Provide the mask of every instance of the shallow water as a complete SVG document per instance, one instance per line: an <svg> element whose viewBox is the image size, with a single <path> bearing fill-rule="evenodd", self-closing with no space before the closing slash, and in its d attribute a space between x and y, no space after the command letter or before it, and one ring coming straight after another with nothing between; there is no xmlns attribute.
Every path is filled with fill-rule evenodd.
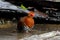
<svg viewBox="0 0 60 40"><path fill-rule="evenodd" d="M56 30L60 31L60 24L36 24L32 31L28 33L23 32L19 33L15 32L12 32L12 29L15 30L14 28L9 29L11 28L8 29L10 30L6 29L4 29L3 32L1 28L0 30L0 40L13 40L11 39L16 40L26 37L29 37L33 35L39 35L43 33L47 33L53 31L58 31ZM51 40L51 39L55 40L60 40L59 37L60 39L60 36L58 36L48 39L44 39L47 40ZM17 31L18 30L16 30L16 31Z"/></svg>
<svg viewBox="0 0 60 40"><path fill-rule="evenodd" d="M36 35L37 34L38 35L44 33L50 32L53 31L58 31L56 30L60 31L60 24L39 24L35 25L36 26L32 29L34 30L29 33L23 33L25 32L21 33L18 33L18 38L20 39L26 37L33 36L31 35ZM47 40L48 40L48 39L47 38Z"/></svg>

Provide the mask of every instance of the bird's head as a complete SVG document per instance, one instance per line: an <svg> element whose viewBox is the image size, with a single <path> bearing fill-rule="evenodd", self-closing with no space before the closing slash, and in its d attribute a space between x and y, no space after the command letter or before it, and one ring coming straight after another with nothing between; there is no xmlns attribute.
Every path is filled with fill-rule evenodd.
<svg viewBox="0 0 60 40"><path fill-rule="evenodd" d="M28 14L28 16L33 17L35 16L34 12L32 11L31 10Z"/></svg>

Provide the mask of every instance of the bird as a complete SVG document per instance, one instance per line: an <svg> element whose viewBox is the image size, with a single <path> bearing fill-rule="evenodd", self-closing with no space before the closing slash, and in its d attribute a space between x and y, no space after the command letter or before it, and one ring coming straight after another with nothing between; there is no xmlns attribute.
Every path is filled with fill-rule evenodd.
<svg viewBox="0 0 60 40"><path fill-rule="evenodd" d="M31 31L34 26L35 22L34 24L34 19L33 19L35 15L33 11L30 11L27 16L22 17L19 19L19 23L20 27L18 28L23 29L27 32ZM21 27L21 25L22 25L22 26Z"/></svg>

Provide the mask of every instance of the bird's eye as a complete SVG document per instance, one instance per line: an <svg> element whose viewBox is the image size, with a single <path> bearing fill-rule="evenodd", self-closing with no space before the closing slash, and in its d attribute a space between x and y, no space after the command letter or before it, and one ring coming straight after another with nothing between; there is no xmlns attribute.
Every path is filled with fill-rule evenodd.
<svg viewBox="0 0 60 40"><path fill-rule="evenodd" d="M30 16L34 16L35 15L34 12L31 11L29 14Z"/></svg>
<svg viewBox="0 0 60 40"><path fill-rule="evenodd" d="M36 14L32 14L29 16L34 16Z"/></svg>

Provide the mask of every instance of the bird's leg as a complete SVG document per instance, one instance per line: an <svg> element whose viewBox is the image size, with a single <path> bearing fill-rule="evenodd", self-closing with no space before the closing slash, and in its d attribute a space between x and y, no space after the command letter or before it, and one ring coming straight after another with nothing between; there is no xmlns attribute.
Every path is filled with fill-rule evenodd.
<svg viewBox="0 0 60 40"><path fill-rule="evenodd" d="M28 26L24 26L24 31L25 29L26 33L29 33L30 30L31 32L31 30Z"/></svg>

